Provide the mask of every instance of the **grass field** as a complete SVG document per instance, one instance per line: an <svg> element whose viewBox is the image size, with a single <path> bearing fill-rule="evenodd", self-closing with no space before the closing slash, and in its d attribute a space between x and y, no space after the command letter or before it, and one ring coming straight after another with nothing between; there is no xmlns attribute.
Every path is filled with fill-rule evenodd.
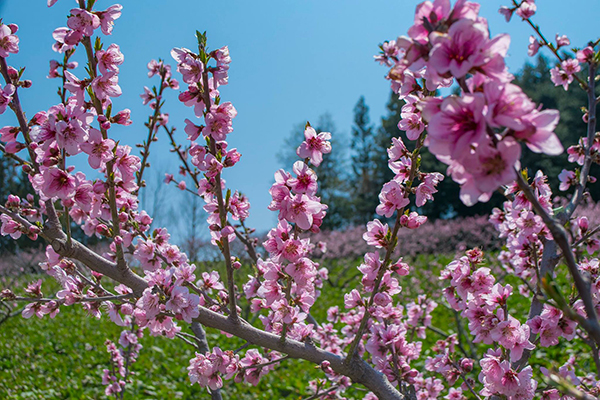
<svg viewBox="0 0 600 400"><path fill-rule="evenodd" d="M104 387L101 383L102 370L109 366L109 357L104 344L106 338L116 342L122 329L105 318L99 320L88 317L80 306L62 307L55 319L31 317L28 321L19 316L11 318L0 326L0 399L94 399L105 398ZM210 399L205 389L189 383L186 369L195 349L181 340L147 336L140 341L143 347L138 360L133 366L132 383L127 385L125 399ZM264 377L256 387L225 381L225 399L301 399L309 396L308 380L324 377L311 363L289 359ZM335 305L343 306L343 295L359 284L358 270L348 265L358 265L359 259L350 263L333 260L326 263L331 272L331 283L326 283L312 313L318 321L325 321L327 307ZM427 256L411 261L412 271L410 275L402 278L403 291L400 295L400 303L407 303L418 294L429 292L437 286L438 271L452 259L446 256ZM454 315L441 304L434 313L434 325L448 333L456 332ZM227 337L210 328L207 332L210 345L233 350L245 343L239 339ZM516 315L522 315L528 306L527 301L511 304ZM441 336L428 332L423 348L427 349ZM347 393L348 398L362 398L365 392L358 388ZM548 354L559 362L569 355L559 354L557 350ZM48 294L54 283L47 277L42 289ZM240 288L245 273L238 274ZM30 281L38 278L30 275L23 280ZM190 332L188 327L182 324L184 330ZM421 367L425 357L419 360Z"/></svg>

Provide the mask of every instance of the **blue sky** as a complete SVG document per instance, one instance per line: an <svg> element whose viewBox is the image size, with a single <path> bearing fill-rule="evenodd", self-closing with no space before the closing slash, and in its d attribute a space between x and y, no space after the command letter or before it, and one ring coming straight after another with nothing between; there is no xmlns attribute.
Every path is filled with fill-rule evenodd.
<svg viewBox="0 0 600 400"><path fill-rule="evenodd" d="M371 110L371 120L377 122L385 112L385 104L389 95L389 87L384 77L386 70L372 60L379 43L404 34L412 23L417 0L324 0L198 1L124 0L122 17L117 22L112 36L102 38L105 44L118 43L125 56L125 64L121 67L120 79L123 95L115 100L113 109L131 108L134 125L113 130L114 138L130 145L141 142L147 134L143 125L149 112L139 98L144 86L158 83L146 77L146 63L152 59L162 58L173 64L169 52L172 47L195 47L194 30L208 31L209 46L213 48L229 45L231 55L230 84L221 91L222 101L231 101L239 112L229 142L243 154L240 164L224 173L228 186L246 193L253 205L248 225L265 231L276 222L276 214L265 209L271 199L268 193L275 172L279 167L275 155L295 124L305 121L316 121L325 111L331 114L341 134L350 135L353 107L363 94ZM66 26L66 17L75 5L74 0L60 0L48 10L45 0L0 0L0 15L5 22L19 24L20 54L9 58L10 65L27 67L25 77L33 81L33 87L22 92L21 99L30 116L57 103L56 88L59 81L46 79L50 59L59 57L50 49L53 42L51 34L56 27ZM594 28L600 9L599 0L578 0L575 7L558 0L539 1L536 19L550 40L556 33L567 34L575 47L599 36ZM507 24L497 10L509 0L483 0L481 15L487 18L493 35L506 32L513 36L507 64L516 73L527 59L527 44L531 29L517 18ZM184 118L193 119L193 111L177 101L175 91L167 99L165 110L183 139ZM175 172L176 161L162 136L151 155L151 163L163 173L168 168ZM13 117L6 113L0 117L1 126L14 124ZM113 5L112 1L98 0L95 8L101 10ZM169 203L170 194L178 196L173 186L162 197ZM75 74L81 77L85 74L81 65ZM179 208L176 212L185 215L186 209Z"/></svg>

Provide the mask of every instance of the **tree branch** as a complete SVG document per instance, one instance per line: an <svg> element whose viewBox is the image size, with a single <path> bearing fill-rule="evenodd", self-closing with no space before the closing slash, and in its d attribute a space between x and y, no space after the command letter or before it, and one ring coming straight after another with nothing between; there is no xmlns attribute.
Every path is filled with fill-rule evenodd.
<svg viewBox="0 0 600 400"><path fill-rule="evenodd" d="M532 189L524 179L520 172L516 170L517 174L517 183L536 212L542 219L550 231L556 243L561 250L570 273L573 279L578 292L584 304L588 320L584 327L597 344L600 344L600 327L590 291L590 282L582 276L578 268L576 260L571 248L565 228L546 212L538 200Z"/></svg>
<svg viewBox="0 0 600 400"><path fill-rule="evenodd" d="M344 363L344 358L311 345L287 338L282 341L280 336L260 330L246 323L235 322L223 315L214 312L200 306L200 316L195 320L205 325L232 334L247 341L252 344L280 352L288 355L292 358L303 359L319 365L324 361L329 361L332 369L338 373L347 376L355 382L363 385L377 395L380 400L405 400L405 396L392 386L384 375L374 369L360 358L349 364Z"/></svg>

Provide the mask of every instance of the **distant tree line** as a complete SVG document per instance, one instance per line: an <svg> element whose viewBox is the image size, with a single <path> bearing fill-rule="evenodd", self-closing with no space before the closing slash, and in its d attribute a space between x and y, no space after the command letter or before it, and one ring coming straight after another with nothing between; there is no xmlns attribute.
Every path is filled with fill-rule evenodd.
<svg viewBox="0 0 600 400"><path fill-rule="evenodd" d="M392 92L387 105L387 113L376 126L370 119L368 106L362 95L354 108L354 119L349 144L337 131L331 115L324 113L314 127L319 131L332 132L332 152L324 156L324 161L316 170L319 181L319 194L329 206L328 215L323 224L322 229L337 229L363 224L377 217L375 209L379 203L378 194L383 184L393 178L393 173L388 167L387 149L391 144L391 138L401 136L410 151L414 145L397 126L404 103ZM534 65L527 63L514 81L534 102L542 104L545 109L551 108L560 110L560 121L555 131L566 148L576 143L584 123L581 107L587 103L586 92L573 85L565 92L562 87L555 87L548 74L549 61L540 55ZM432 219L471 216L488 214L492 208L501 206L505 198L499 193L494 194L489 202L467 207L459 199L460 187L448 177L438 185L438 201L427 203L420 211ZM523 152L522 167L534 173L540 169L547 173L554 193L559 194L557 176L564 169L573 169L577 166L568 162L566 151L558 157L543 157L528 150ZM278 158L284 168L289 169L297 157L290 149L295 149L303 139L304 123L300 123L291 131ZM439 161L430 152L422 151L421 165L424 171L438 171L445 173L447 166ZM589 186L591 195L594 200L600 199L600 184ZM592 177L600 172L592 170ZM594 164L593 169L600 168Z"/></svg>
<svg viewBox="0 0 600 400"><path fill-rule="evenodd" d="M329 207L328 215L321 228L329 230L364 224L376 217L375 208L379 203L378 196L381 186L394 176L387 164L387 150L393 137L401 136L410 150L413 143L397 127L403 103L395 94L391 93L387 106L387 112L378 125L371 122L368 107L364 98L360 97L354 108L353 124L349 141L338 132L331 115L323 114L313 126L319 131L331 131L333 151L325 156L322 164L316 169L319 179L319 194ZM527 63L516 77L515 81L534 102L543 104L544 108L560 109L561 117L556 132L565 147L575 144L583 125L581 108L586 102L586 93L572 84L567 92L560 87L555 87L548 75L548 60L541 55L534 65ZM459 201L459 186L448 177L438 185L439 192L436 196L442 201L428 202L421 211L431 219L488 214L493 207L499 207L505 198L497 192L488 203L478 203L472 207L466 206ZM27 176L8 157L0 157L0 201L4 202L10 192L24 197L31 191ZM529 151L524 151L521 163L533 173L539 169L545 170L555 193L559 194L557 177L562 169L573 169L574 165L568 162L566 152L557 157L545 158ZM279 162L288 170L297 158L295 150L302 141L305 121L295 126L283 145L283 149L278 155ZM15 241L0 235L0 253L30 246L33 242L25 238ZM446 167L427 151L422 151L422 170L445 172ZM86 237L74 225L74 237L89 244L98 240ZM600 183L589 187L593 200L600 200ZM598 175L598 166L594 165L591 175Z"/></svg>

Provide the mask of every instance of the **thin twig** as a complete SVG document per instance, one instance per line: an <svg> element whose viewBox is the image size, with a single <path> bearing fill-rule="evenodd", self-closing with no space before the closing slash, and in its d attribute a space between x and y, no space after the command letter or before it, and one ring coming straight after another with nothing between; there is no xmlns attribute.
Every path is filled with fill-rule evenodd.
<svg viewBox="0 0 600 400"><path fill-rule="evenodd" d="M198 350L198 344L196 343L194 343L186 338L182 333L177 333L176 336L177 337L194 348L194 349Z"/></svg>
<svg viewBox="0 0 600 400"><path fill-rule="evenodd" d="M148 163L147 161L150 153L150 146L156 136L158 129L156 128L156 124L160 115L160 111L165 101L161 103L165 80L167 72L163 65L160 70L160 76L161 78L159 91L156 97L156 102L154 112L150 122L148 125L148 136L146 142L143 143L143 147L140 171L137 173L137 181L138 191L143 183L143 174Z"/></svg>
<svg viewBox="0 0 600 400"><path fill-rule="evenodd" d="M333 386L324 391L316 393L313 395L301 400L313 400L326 395L332 392L333 392L339 388L339 385L334 385L336 386Z"/></svg>
<svg viewBox="0 0 600 400"><path fill-rule="evenodd" d="M122 300L127 299L133 297L133 294L129 294L117 295L112 296L94 297L83 297L76 302L97 302L118 300ZM61 303L65 300L58 300L55 298L21 297L17 296L17 297L10 299L16 301L41 302L45 302L56 301Z"/></svg>
<svg viewBox="0 0 600 400"><path fill-rule="evenodd" d="M550 49L550 50L556 57L560 62L564 61L558 52L554 45L549 42L542 33L538 25L534 24L530 17L526 19L524 19L533 29L540 38L542 40L542 44ZM583 88L587 90L587 86L584 81L575 74L572 76L581 84ZM513 0L513 4L517 7L520 7L516 0Z"/></svg>

